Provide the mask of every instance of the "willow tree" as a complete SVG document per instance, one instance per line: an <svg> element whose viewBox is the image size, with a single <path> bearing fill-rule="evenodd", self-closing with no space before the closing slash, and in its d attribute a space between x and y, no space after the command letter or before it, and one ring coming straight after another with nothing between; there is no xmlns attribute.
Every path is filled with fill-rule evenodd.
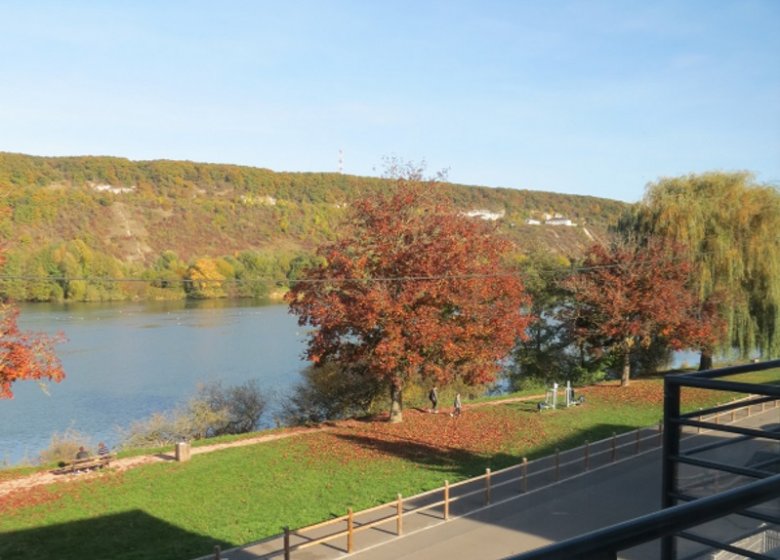
<svg viewBox="0 0 780 560"><path fill-rule="evenodd" d="M436 185L400 178L394 188L353 202L340 239L317 249L324 264L306 269L287 295L291 312L299 316L299 324L315 327L309 338L307 355L319 365L335 364L347 371L359 370L388 389L391 397L390 421L401 421L403 389L411 384L446 384L458 379L470 385L491 382L530 320L520 312L528 303L520 279L502 266L511 245L496 235L492 224L462 214L440 195Z"/></svg>
<svg viewBox="0 0 780 560"><path fill-rule="evenodd" d="M712 364L713 351L735 348L744 356L757 350L766 359L780 354L780 192L775 188L757 183L751 174L744 172L733 173L712 172L664 179L648 186L644 200L639 204L633 218L622 225L641 233L652 233L674 239L691 248L690 255L696 277L696 291L701 302L717 302L720 314L727 327L719 343L702 349L700 369L708 369Z"/></svg>

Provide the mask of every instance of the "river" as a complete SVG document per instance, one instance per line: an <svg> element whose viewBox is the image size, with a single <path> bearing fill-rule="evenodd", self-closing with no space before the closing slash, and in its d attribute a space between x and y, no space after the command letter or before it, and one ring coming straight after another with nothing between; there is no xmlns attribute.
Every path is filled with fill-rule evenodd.
<svg viewBox="0 0 780 560"><path fill-rule="evenodd" d="M112 446L120 441L119 429L156 412L167 411L186 401L201 382L222 381L224 385L235 385L255 378L271 402L263 425L274 425L274 412L293 386L300 380L300 372L307 364L302 359L307 333L288 312L285 305L258 305L241 301L210 300L199 302L171 302L132 304L22 304L19 323L23 329L53 334L62 332L68 340L56 347L67 375L63 383L48 383L44 392L34 381L14 384L15 399L0 401L0 465L36 460L39 452L48 446L52 435L72 428L90 437L93 445L102 440ZM676 354L674 365L695 364L699 358L695 353Z"/></svg>
<svg viewBox="0 0 780 560"><path fill-rule="evenodd" d="M15 399L0 401L0 463L13 464L26 460L34 461L40 451L48 446L53 433L71 428L89 436L94 444L102 440L113 446L119 441L118 427L124 427L155 412L170 410L195 393L198 383L221 380L225 385L233 385L255 378L271 401L271 410L265 417L265 425L273 425L273 409L296 382L306 364L302 359L307 335L284 305L259 306L240 302L205 301L132 304L28 304L21 306L20 325L24 330L64 334L68 340L56 347L67 375L63 383L48 383L44 392L34 381L14 384Z"/></svg>

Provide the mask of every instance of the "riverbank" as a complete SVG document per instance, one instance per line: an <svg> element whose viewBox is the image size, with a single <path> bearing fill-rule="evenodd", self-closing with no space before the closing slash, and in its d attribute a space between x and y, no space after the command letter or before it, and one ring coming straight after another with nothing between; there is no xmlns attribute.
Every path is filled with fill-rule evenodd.
<svg viewBox="0 0 780 560"><path fill-rule="evenodd" d="M71 560L89 555L127 560L149 557L170 560L200 556L217 544L226 549L278 533L281 526L300 527L343 513L347 507L362 509L394 499L398 493L411 495L479 474L487 467L495 470L533 458L634 429L659 423L664 388L661 379L635 381L625 389L612 382L582 389L585 405L538 413L536 405L541 395L475 404L467 402L460 417L407 408L402 424L388 424L383 416L361 420L347 420L287 436L236 442L198 452L191 461L180 463L164 457L134 458L123 467L91 475L68 476L48 484L19 487L0 496L1 556ZM711 404L711 395L695 392L687 396L692 407Z"/></svg>
<svg viewBox="0 0 780 560"><path fill-rule="evenodd" d="M219 451L232 448L249 446L333 429L346 422L353 422L353 419L341 422L327 422L315 427L296 427L276 429L272 433L260 432L253 436L244 436L233 441L213 443L207 443L208 439L201 441L195 446L191 447L191 456ZM17 469L19 476L11 475L4 480L0 480L0 497L15 491L74 479L83 480L102 475L102 471L93 471L67 475L53 474L52 469L38 470L30 474L22 474L23 470ZM145 465L175 461L175 449L170 449L154 453L120 458L111 463L110 471L119 472ZM496 406L512 403L543 400L545 395L530 395L519 397L500 398L488 401L471 403L464 409L472 409L484 406ZM4 473L8 476L14 469ZM0 476L4 471L0 470Z"/></svg>

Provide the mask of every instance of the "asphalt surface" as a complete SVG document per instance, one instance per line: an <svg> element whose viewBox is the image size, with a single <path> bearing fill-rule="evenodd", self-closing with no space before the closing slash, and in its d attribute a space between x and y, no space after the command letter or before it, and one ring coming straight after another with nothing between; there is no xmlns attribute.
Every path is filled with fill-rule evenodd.
<svg viewBox="0 0 780 560"><path fill-rule="evenodd" d="M490 505L486 505L485 480L479 480L450 490L449 520L445 520L443 504L412 512L421 505L441 503L444 494L437 491L404 502L403 531L399 537L394 506L354 516L353 552L348 554L345 536L304 548L297 547L319 537L346 529L346 521L291 536L291 558L297 560L327 560L347 557L354 560L500 559L656 511L661 505L661 467L660 438L656 429L649 428L639 433L624 434L614 445L608 440L589 446L587 454L581 449L560 456L556 470L553 456L529 464L526 488L518 478L521 471L494 474L491 479ZM711 450L707 458L747 465L753 456L780 455L778 444L751 440ZM691 468L681 468L679 483L692 493L704 495L744 482L735 477L714 476ZM262 542L223 552L220 558L231 560L257 560L263 558L284 558L282 537L273 537ZM731 518L703 528L714 536L737 535L755 526L754 520ZM740 425L767 426L780 424L780 407L736 419ZM659 556L658 542L621 552L619 557L628 560L656 560ZM690 435L683 443L685 448L716 442L733 436L706 433ZM702 549L694 545L681 545L680 551L687 555ZM362 525L381 518L389 518L384 523L359 531Z"/></svg>

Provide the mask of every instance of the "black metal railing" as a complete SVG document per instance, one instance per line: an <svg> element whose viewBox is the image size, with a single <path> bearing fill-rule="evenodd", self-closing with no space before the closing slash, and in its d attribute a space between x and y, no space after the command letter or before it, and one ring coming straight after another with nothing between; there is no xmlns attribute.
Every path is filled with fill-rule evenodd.
<svg viewBox="0 0 780 560"><path fill-rule="evenodd" d="M750 484L715 495L665 509L606 528L594 531L577 537L505 559L506 560L616 560L618 552L661 538L672 535L742 509L764 502L768 499L780 497L780 474Z"/></svg>
<svg viewBox="0 0 780 560"><path fill-rule="evenodd" d="M748 532L756 533L767 527L780 525L780 516L767 506L780 498L780 445L780 423L750 426L748 421L734 422L737 411L747 410L748 417L754 408L762 412L769 402L775 407L780 399L780 385L755 383L722 378L780 367L780 359L683 375L665 376L662 466L662 510L606 528L506 559L515 560L616 560L618 552L661 538L660 557L664 560L678 559L678 538L700 547L690 558L704 558L707 551L725 551L748 558L771 559L767 555L737 546L736 541L723 534L716 538L687 530L734 515L754 523ZM728 398L731 402L692 412L682 413L681 392L684 387L722 391L747 395L742 399ZM705 441L682 448L683 433L700 435ZM691 489L680 487L680 469L686 469L686 478L695 481ZM737 463L751 452L760 459L747 464ZM764 506L763 512L749 509L760 505ZM727 463L723 457L736 460ZM724 485L733 488L721 490Z"/></svg>

